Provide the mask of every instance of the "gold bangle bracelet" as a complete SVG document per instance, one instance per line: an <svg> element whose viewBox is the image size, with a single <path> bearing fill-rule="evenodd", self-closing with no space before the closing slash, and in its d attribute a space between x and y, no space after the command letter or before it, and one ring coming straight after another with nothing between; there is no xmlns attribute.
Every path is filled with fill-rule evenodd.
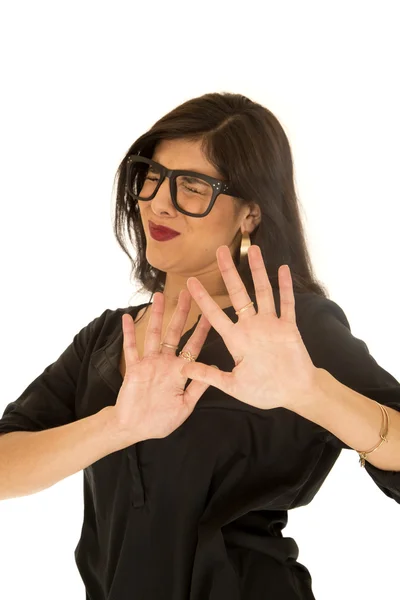
<svg viewBox="0 0 400 600"><path fill-rule="evenodd" d="M380 434L381 441L374 447L368 451L357 451L359 455L360 459L360 466L365 468L365 459L367 455L375 451L381 446L383 442L388 442L387 436L388 432L389 422L389 416L386 408L379 403L375 401L381 409L382 415L382 424Z"/></svg>

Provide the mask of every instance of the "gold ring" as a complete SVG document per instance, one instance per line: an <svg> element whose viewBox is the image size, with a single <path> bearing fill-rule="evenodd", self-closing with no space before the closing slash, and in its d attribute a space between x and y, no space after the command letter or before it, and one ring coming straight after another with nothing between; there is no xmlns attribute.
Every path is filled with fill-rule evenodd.
<svg viewBox="0 0 400 600"><path fill-rule="evenodd" d="M234 312L237 314L238 315L249 308L249 307L253 305L255 303L252 301L245 306L239 310Z"/></svg>
<svg viewBox="0 0 400 600"><path fill-rule="evenodd" d="M165 343L160 343L160 346L165 346L176 350L179 346L176 346Z"/></svg>
<svg viewBox="0 0 400 600"><path fill-rule="evenodd" d="M187 360L190 362L192 362L196 360L196 356L191 354L190 351L182 351L179 353L179 357L180 356L186 360Z"/></svg>

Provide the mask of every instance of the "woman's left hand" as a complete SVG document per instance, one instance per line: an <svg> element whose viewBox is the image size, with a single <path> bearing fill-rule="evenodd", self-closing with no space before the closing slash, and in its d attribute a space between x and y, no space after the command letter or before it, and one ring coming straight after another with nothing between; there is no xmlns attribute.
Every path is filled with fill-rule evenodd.
<svg viewBox="0 0 400 600"><path fill-rule="evenodd" d="M206 383L245 403L261 409L269 409L283 407L291 409L298 404L311 400L317 389L316 377L318 369L314 365L308 353L296 324L295 304L292 280L289 267L285 265L281 266L278 272L280 296L280 318L277 317L272 289L259 246L251 245L248 251L248 258L255 289L258 313L253 305L238 315L238 321L234 324L215 302L197 279L192 277L188 279L187 286L193 298L209 322L221 336L235 362L235 366L232 372L224 372L202 363L188 362L180 369L188 378ZM229 248L221 245L217 251L218 265L234 308L238 311L252 301L250 298L234 264Z"/></svg>

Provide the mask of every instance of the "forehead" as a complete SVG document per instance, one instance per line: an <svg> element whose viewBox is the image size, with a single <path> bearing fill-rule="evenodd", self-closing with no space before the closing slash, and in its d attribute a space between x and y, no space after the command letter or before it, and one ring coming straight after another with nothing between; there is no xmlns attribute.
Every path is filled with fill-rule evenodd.
<svg viewBox="0 0 400 600"><path fill-rule="evenodd" d="M175 140L161 140L155 147L152 157L154 161L158 162L169 169L189 170L204 174L217 178L222 178L221 174L216 169L205 157L201 149L201 141Z"/></svg>

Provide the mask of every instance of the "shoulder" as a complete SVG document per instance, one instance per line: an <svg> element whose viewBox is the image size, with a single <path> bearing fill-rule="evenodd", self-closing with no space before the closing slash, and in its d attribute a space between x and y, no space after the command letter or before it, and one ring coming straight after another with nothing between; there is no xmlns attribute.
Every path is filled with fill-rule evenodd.
<svg viewBox="0 0 400 600"><path fill-rule="evenodd" d="M295 305L296 323L305 343L316 349L322 350L322 348L332 345L339 345L348 344L350 340L356 340L352 335L349 321L342 307L332 299L311 292L302 294L295 294Z"/></svg>
<svg viewBox="0 0 400 600"><path fill-rule="evenodd" d="M84 340L87 345L94 349L105 342L108 338L112 338L117 335L122 331L122 316L125 314L129 314L134 320L138 312L147 305L147 303L131 306L112 308L106 308L101 314L97 316L84 326L77 335Z"/></svg>
<svg viewBox="0 0 400 600"><path fill-rule="evenodd" d="M298 329L309 354L315 366L329 371L334 377L353 389L357 389L368 385L368 379L384 379L383 372L371 355L366 342L352 333L349 321L342 307L336 302L328 298L313 293L295 296L296 320Z"/></svg>
<svg viewBox="0 0 400 600"><path fill-rule="evenodd" d="M310 326L314 321L316 319L320 320L321 319L331 323L336 319L338 323L341 323L350 330L350 324L342 307L335 301L327 297L321 296L313 292L309 293L295 294L295 304L296 318Z"/></svg>

